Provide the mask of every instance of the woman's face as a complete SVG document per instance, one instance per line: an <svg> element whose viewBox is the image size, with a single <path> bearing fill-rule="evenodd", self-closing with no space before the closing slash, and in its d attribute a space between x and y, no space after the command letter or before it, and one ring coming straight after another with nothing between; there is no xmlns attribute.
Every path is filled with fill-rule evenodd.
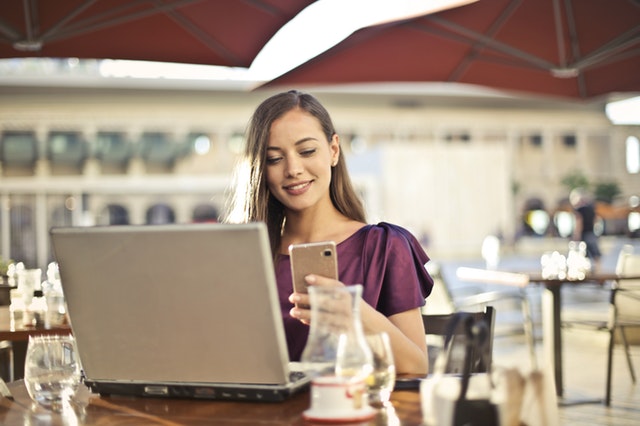
<svg viewBox="0 0 640 426"><path fill-rule="evenodd" d="M329 192L329 188L331 177L331 165L338 161L339 153L338 135L334 135L331 141L327 141L319 121L312 115L300 109L292 109L271 124L270 135L267 148L266 175L269 190L286 208L295 211L302 211L326 202L331 203Z"/></svg>

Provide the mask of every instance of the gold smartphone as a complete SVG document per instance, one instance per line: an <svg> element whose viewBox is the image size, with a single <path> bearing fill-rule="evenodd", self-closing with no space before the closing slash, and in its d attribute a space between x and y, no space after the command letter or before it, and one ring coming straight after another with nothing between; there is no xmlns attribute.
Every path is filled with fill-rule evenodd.
<svg viewBox="0 0 640 426"><path fill-rule="evenodd" d="M289 247L291 270L294 292L307 293L307 285L304 279L306 275L313 274L335 279L338 279L337 255L335 242L331 241L291 245Z"/></svg>

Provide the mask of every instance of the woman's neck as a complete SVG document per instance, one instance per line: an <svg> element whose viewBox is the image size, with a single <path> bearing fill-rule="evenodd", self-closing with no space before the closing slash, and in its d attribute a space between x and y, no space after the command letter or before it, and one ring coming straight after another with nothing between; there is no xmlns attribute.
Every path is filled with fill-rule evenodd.
<svg viewBox="0 0 640 426"><path fill-rule="evenodd" d="M281 242L280 253L287 253L287 249L290 244L297 244L324 241L334 241L338 243L346 239L358 229L364 225L345 216L336 209L332 205L330 209L324 209L312 211L296 212L287 211Z"/></svg>

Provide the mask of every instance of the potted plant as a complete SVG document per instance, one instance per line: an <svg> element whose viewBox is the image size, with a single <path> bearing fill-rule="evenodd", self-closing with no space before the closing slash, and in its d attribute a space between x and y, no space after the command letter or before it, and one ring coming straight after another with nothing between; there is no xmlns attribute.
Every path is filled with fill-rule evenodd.
<svg viewBox="0 0 640 426"><path fill-rule="evenodd" d="M605 182L600 182L596 183L594 191L596 199L605 203L612 204L615 198L622 192L617 182L613 181L607 181Z"/></svg>
<svg viewBox="0 0 640 426"><path fill-rule="evenodd" d="M11 259L4 259L2 255L0 255L0 285L8 285L8 271L9 265L15 262Z"/></svg>

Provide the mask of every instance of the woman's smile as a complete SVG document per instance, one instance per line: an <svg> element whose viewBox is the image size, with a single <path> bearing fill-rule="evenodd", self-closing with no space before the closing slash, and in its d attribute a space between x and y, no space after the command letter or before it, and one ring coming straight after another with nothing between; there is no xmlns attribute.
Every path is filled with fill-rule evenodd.
<svg viewBox="0 0 640 426"><path fill-rule="evenodd" d="M308 180L306 181L298 182L288 185L284 186L284 188L287 192L288 194L293 195L300 195L306 192L310 187L313 182L313 180Z"/></svg>

